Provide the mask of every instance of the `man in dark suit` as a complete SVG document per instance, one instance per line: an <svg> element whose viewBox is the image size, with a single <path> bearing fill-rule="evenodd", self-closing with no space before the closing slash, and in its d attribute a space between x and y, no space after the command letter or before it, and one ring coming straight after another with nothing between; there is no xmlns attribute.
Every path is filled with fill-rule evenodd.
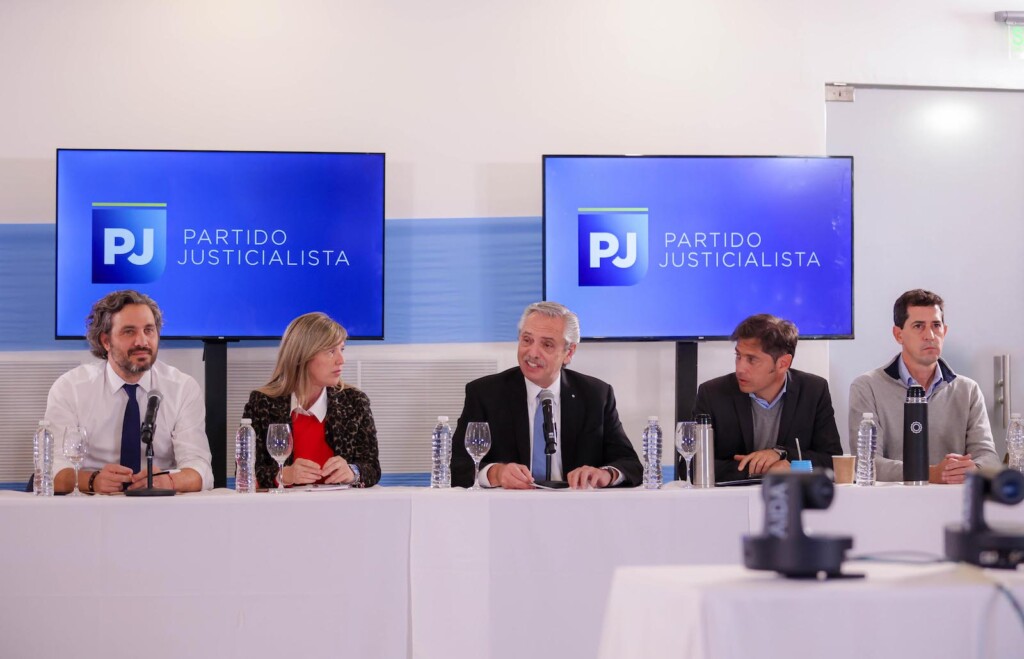
<svg viewBox="0 0 1024 659"><path fill-rule="evenodd" d="M482 461L480 480L482 486L527 490L546 476L540 393L549 390L553 396L553 416L556 421L556 449L550 480L566 480L571 488L592 488L639 484L643 473L640 461L619 420L612 388L598 379L565 369L574 355L580 336L578 317L564 306L551 302L538 302L527 307L519 321L518 367L467 383L464 407L453 439L452 485L468 487L473 482L473 465L464 445L466 423L485 420L490 426L492 447Z"/></svg>
<svg viewBox="0 0 1024 659"><path fill-rule="evenodd" d="M736 480L790 469L790 461L798 458L797 439L803 459L812 461L815 467L832 468L831 456L843 453L827 381L815 375L790 369L799 337L794 323L766 314L750 316L738 325L730 338L735 343L736 364L734 373L705 382L698 389L695 414L711 414L715 437L715 473L717 482Z"/></svg>

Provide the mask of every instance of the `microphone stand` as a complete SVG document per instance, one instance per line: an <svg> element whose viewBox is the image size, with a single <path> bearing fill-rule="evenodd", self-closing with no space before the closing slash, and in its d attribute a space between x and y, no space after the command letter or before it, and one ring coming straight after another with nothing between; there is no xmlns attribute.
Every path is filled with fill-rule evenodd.
<svg viewBox="0 0 1024 659"><path fill-rule="evenodd" d="M154 455L153 446L153 436L155 429L155 423L151 424L144 424L141 431L141 439L146 445L147 473L147 488L124 491L126 496L133 497L173 496L177 493L172 489L153 488L153 459Z"/></svg>
<svg viewBox="0 0 1024 659"><path fill-rule="evenodd" d="M570 485L565 481L553 481L551 477L554 455L556 451L555 430L554 423L552 423L550 428L545 428L545 480L541 481L537 484L546 488L553 489L565 489Z"/></svg>

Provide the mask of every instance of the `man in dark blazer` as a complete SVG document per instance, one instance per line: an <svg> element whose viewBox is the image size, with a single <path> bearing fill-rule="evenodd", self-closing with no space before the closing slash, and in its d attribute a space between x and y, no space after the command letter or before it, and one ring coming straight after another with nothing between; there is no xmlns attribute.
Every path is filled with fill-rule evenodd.
<svg viewBox="0 0 1024 659"><path fill-rule="evenodd" d="M598 379L565 369L575 352L580 335L577 316L560 304L540 301L527 307L519 323L518 367L467 383L464 407L453 439L452 485L467 487L472 484L474 469L464 443L467 422L488 421L492 440L491 449L483 459L480 480L485 487L528 489L544 477L543 441L537 436L542 414L538 402L540 392L546 390L554 393L557 445L551 480L565 480L573 488L594 488L618 485L635 486L642 480L642 465L619 420L612 388Z"/></svg>
<svg viewBox="0 0 1024 659"><path fill-rule="evenodd" d="M736 372L705 382L698 389L695 414L711 414L715 440L715 475L718 482L737 480L790 469L790 461L798 458L797 439L803 459L811 461L815 467L832 468L832 456L843 453L827 381L821 377L791 368L798 338L797 328L792 323L767 314L748 317L738 326L730 338L736 342Z"/></svg>

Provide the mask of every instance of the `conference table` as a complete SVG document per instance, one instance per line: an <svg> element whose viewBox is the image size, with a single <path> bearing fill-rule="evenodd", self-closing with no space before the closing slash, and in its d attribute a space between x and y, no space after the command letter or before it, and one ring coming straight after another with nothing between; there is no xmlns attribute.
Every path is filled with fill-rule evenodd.
<svg viewBox="0 0 1024 659"><path fill-rule="evenodd" d="M245 495L223 490L150 500L120 497L44 498L13 492L0 492L0 525L5 537L0 565L0 656L72 656L83 650L112 657L144 654L150 657L291 655L385 657L597 657L615 569L630 566L704 566L741 564L741 536L762 529L760 488L682 489L676 482L656 492L637 489L505 492L403 487ZM807 531L854 535L854 553L911 550L942 554L942 526L961 519L961 486L859 488L839 485L832 508L804 513ZM1024 523L1024 508L988 505L989 520Z"/></svg>
<svg viewBox="0 0 1024 659"><path fill-rule="evenodd" d="M410 510L408 494L380 488L373 491L239 495L227 490L148 499L113 496L43 498L21 493L0 495L0 525L5 537L0 565L0 657L187 657L338 656L403 657L408 649L408 573Z"/></svg>
<svg viewBox="0 0 1024 659"><path fill-rule="evenodd" d="M699 566L623 567L614 576L601 645L600 659L646 659L652 657L677 657L681 659L791 659L795 657L824 657L845 659L926 657L960 659L1019 658L1024 655L1024 621L1017 616L1009 599L997 587L1006 588L1019 601L1024 601L1024 575L1018 571L987 570L962 564L914 565L868 564L849 565L845 571L864 575L863 579L811 580L788 580L770 573L751 571L739 566Z"/></svg>

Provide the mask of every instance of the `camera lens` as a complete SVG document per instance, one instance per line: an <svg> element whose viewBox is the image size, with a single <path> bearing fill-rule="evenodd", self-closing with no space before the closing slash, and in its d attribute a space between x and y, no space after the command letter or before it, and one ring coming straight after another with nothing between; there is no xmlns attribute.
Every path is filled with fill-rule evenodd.
<svg viewBox="0 0 1024 659"><path fill-rule="evenodd" d="M992 499L998 502L1011 505L1016 504L1024 500L1024 474L1010 469L1005 469L997 474L992 480L991 492L992 494Z"/></svg>

